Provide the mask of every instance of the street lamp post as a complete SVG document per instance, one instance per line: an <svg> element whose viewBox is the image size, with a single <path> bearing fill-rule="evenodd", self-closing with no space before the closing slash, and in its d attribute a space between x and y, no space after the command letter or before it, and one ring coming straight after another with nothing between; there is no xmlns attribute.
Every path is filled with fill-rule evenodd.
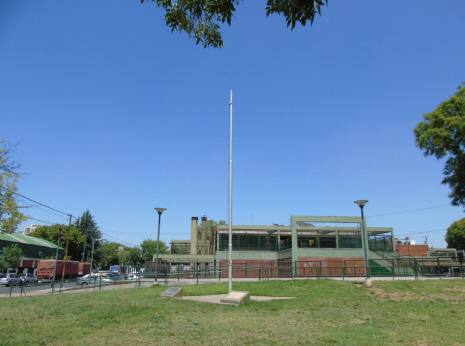
<svg viewBox="0 0 465 346"><path fill-rule="evenodd" d="M92 252L91 259L90 272L92 275L93 260L94 248L95 244L95 240L96 239L92 238Z"/></svg>
<svg viewBox="0 0 465 346"><path fill-rule="evenodd" d="M59 249L61 237L62 228L60 226L59 230L58 241L57 245L56 258L54 270L53 280L52 283L52 295L54 292L54 288L56 273L57 268L57 264Z"/></svg>
<svg viewBox="0 0 465 346"><path fill-rule="evenodd" d="M85 239L83 245L82 261L83 263L85 259L85 252L87 237L87 235L85 235Z"/></svg>
<svg viewBox="0 0 465 346"><path fill-rule="evenodd" d="M147 273L147 249L144 253L144 273Z"/></svg>
<svg viewBox="0 0 465 346"><path fill-rule="evenodd" d="M158 221L158 230L157 241L157 245L156 264L156 269L155 278L155 282L157 282L158 276L158 266L159 250L159 246L160 230L161 214L167 209L165 208L155 208L155 209L158 213L159 216Z"/></svg>
<svg viewBox="0 0 465 346"><path fill-rule="evenodd" d="M362 234L364 253L365 266L366 274L366 280L370 279L370 269L368 260L367 245L367 238L366 231L364 225L364 218L363 209L364 205L369 201L367 200L358 200L353 203L355 203L360 207L361 211L361 224Z"/></svg>

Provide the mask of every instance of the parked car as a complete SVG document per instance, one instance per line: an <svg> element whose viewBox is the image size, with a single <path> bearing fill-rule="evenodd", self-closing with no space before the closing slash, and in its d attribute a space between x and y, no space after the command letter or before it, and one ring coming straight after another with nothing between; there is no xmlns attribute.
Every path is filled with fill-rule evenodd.
<svg viewBox="0 0 465 346"><path fill-rule="evenodd" d="M107 277L99 275L93 275L89 274L84 276L77 279L76 282L77 285L85 286L90 284L94 285L95 284L106 283L110 283L115 281Z"/></svg>
<svg viewBox="0 0 465 346"><path fill-rule="evenodd" d="M13 273L10 273L6 274L0 274L0 285L2 285L9 286L10 284L13 286L17 285L21 285L21 281L22 282L20 278L17 274Z"/></svg>
<svg viewBox="0 0 465 346"><path fill-rule="evenodd" d="M118 272L108 271L99 271L98 274L101 275L105 275L109 277L111 277L115 275L119 275Z"/></svg>
<svg viewBox="0 0 465 346"><path fill-rule="evenodd" d="M22 284L29 284L29 283L33 284L37 284L38 280L32 273L28 273L26 274L19 274L19 276L22 282Z"/></svg>
<svg viewBox="0 0 465 346"><path fill-rule="evenodd" d="M116 274L114 274L110 276L110 280L111 278L114 282L115 281L125 280L125 277L122 275Z"/></svg>
<svg viewBox="0 0 465 346"><path fill-rule="evenodd" d="M128 275L128 280L139 280L144 277L142 274L138 273L131 273L129 274Z"/></svg>

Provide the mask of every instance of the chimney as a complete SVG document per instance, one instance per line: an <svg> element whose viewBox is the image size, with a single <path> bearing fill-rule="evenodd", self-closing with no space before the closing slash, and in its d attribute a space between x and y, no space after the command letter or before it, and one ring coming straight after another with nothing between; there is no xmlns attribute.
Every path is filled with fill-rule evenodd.
<svg viewBox="0 0 465 346"><path fill-rule="evenodd" d="M191 255L197 255L197 235L198 221L198 217L192 217L191 222Z"/></svg>
<svg viewBox="0 0 465 346"><path fill-rule="evenodd" d="M207 217L205 216L203 218L202 216L202 221L201 240L201 255L206 255L206 242L207 224Z"/></svg>

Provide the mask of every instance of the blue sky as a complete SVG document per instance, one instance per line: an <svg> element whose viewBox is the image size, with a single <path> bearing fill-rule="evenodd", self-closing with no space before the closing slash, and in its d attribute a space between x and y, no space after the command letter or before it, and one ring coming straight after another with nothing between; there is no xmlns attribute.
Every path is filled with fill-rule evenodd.
<svg viewBox="0 0 465 346"><path fill-rule="evenodd" d="M213 220L228 219L229 92L234 91L234 153L233 224L288 224L291 215L356 216L361 212L353 200L369 199L365 212L369 226L392 227L399 238L412 237L420 244L428 234L430 246L445 247L444 234L449 224L464 217L463 208L449 206L448 187L440 184L444 162L425 156L415 145L413 131L423 114L434 110L439 103L449 98L464 79L465 1L457 0L439 2L430 0L330 1L312 26L288 29L282 16L265 17L265 1L245 0L239 4L231 27L223 26L224 49L203 49L185 34L173 33L164 25L163 12L153 2L141 4L139 0L61 1L48 0L33 2L6 0L0 1L0 136L12 143L21 142L15 154L28 174L18 184L20 194L77 217L89 208L107 239L137 246L144 238L156 239L157 217L154 207L168 208L162 217L161 240L189 239L191 216L205 216ZM37 206L27 209L32 218L52 222L66 222L66 216ZM24 225L39 222L29 219Z"/></svg>

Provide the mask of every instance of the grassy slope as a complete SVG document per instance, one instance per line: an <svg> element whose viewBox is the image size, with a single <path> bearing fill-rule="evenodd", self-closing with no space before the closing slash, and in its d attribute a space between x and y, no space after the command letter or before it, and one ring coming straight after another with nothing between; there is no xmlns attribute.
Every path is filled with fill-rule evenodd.
<svg viewBox="0 0 465 346"><path fill-rule="evenodd" d="M2 345L131 345L139 344L192 345L304 345L390 345L394 344L413 345L465 345L463 326L465 319L465 280L375 282L372 290L353 283L328 280L310 280L281 282L273 281L254 283L234 283L234 290L249 290L252 295L293 296L294 300L263 302L249 302L240 307L221 306L171 299L155 299L167 288L158 287L47 296L2 299L2 312L0 316L0 337ZM227 284L184 287L184 295L218 294L227 292Z"/></svg>

